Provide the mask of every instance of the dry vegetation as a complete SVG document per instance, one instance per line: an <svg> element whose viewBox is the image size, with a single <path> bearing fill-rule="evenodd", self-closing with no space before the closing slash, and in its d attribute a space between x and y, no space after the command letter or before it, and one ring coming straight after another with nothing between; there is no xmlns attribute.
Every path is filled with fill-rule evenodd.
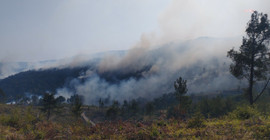
<svg viewBox="0 0 270 140"><path fill-rule="evenodd" d="M116 140L123 139L246 139L270 139L270 118L266 115L260 115L254 108L248 107L240 107L227 115L219 118L211 119L205 119L202 115L198 113L191 118L186 120L166 119L157 119L151 120L146 116L140 121L131 120L123 121L105 121L96 123L96 126L92 126L80 119L76 119L70 114L66 113L62 107L62 112L54 116L50 121L46 121L45 116L35 107L12 105L1 105L0 110L1 115L0 120L0 139L25 139L29 140L34 139L118 139Z"/></svg>

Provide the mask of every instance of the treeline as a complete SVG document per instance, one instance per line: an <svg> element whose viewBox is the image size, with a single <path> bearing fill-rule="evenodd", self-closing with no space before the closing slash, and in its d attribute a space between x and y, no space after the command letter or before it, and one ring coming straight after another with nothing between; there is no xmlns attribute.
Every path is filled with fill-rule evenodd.
<svg viewBox="0 0 270 140"><path fill-rule="evenodd" d="M220 95L206 97L196 96L186 96L186 102L179 103L174 93L169 93L162 96L151 101L146 102L145 100L141 99L134 100L128 101L123 101L121 104L117 101L113 101L113 103L106 107L102 104L98 105L100 109L105 109L107 113L101 114L107 120L145 120L146 117L150 120L159 119L169 119L171 118L184 120L189 119L199 114L200 114L202 118L217 118L225 116L236 110L240 107L246 108L249 104L244 95L240 94L228 96L224 96ZM270 97L269 93L264 95L263 94L263 98L251 108L254 108L262 114L266 115L270 115L270 102L269 104ZM249 115L249 110L242 110L243 114Z"/></svg>
<svg viewBox="0 0 270 140"><path fill-rule="evenodd" d="M29 97L25 97L21 98L13 103L20 105L29 105L38 107L42 111L46 114L48 120L52 114L57 116L56 112L66 107L68 107L71 113L78 119L83 111L88 112L90 118L99 118L98 121L113 120L145 120L145 118L152 120L161 118L166 119L174 118L177 119L188 119L199 113L206 118L216 118L221 117L227 115L238 107L248 105L248 101L244 94L233 94L229 96L224 94L210 95L186 95L188 88L186 85L186 81L180 77L174 82L175 92L166 94L152 100L148 100L143 98L134 99L130 100L125 100L122 102L116 101L118 100L109 101L109 99L98 99L98 105L83 105L84 97L76 94L66 99L65 97L61 96L56 97L53 93L44 93L43 96L39 96L33 95ZM267 102L270 97L266 92L256 105L258 108L258 110L264 114L269 114L270 110L269 109L270 104ZM0 94L3 95L3 91L0 91ZM98 108L94 110L92 108Z"/></svg>
<svg viewBox="0 0 270 140"><path fill-rule="evenodd" d="M6 100L11 101L17 98L22 98L22 95L23 97L25 93L30 93L39 96L43 95L44 92L49 91L54 92L60 87L66 86L67 83L71 80L80 76L85 70L90 69L87 67L77 67L75 68L65 68L59 69L55 68L42 70L32 70L13 75L2 80L0 80L0 87L6 94Z"/></svg>

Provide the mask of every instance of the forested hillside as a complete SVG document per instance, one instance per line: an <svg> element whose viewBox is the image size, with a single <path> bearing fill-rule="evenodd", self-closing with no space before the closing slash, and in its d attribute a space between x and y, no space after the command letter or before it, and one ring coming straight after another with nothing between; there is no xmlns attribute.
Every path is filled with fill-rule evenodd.
<svg viewBox="0 0 270 140"><path fill-rule="evenodd" d="M78 77L86 68L80 67L76 68L67 68L59 69L53 68L55 69L38 70L34 70L18 73L20 74L13 75L0 81L0 88L7 94L8 98L14 98L17 96L22 96L26 93L41 95L46 91L55 92L57 88L62 87L67 83L74 78Z"/></svg>

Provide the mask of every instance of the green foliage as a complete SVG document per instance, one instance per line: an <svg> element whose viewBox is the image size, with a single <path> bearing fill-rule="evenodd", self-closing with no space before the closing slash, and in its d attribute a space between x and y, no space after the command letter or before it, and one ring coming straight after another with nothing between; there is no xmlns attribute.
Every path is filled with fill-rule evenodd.
<svg viewBox="0 0 270 140"><path fill-rule="evenodd" d="M115 120L118 116L120 112L119 103L118 101L113 101L113 103L110 108L106 111L106 117L111 120Z"/></svg>
<svg viewBox="0 0 270 140"><path fill-rule="evenodd" d="M6 101L6 95L2 89L0 89L0 103L5 103Z"/></svg>
<svg viewBox="0 0 270 140"><path fill-rule="evenodd" d="M77 118L81 115L82 111L83 100L83 96L80 96L76 94L77 95L74 95L70 98L72 98L71 103L72 107L71 111L72 109L72 112L76 117Z"/></svg>
<svg viewBox="0 0 270 140"><path fill-rule="evenodd" d="M270 124L266 124L268 125L255 126L254 128L254 132L253 136L257 139L270 139Z"/></svg>
<svg viewBox="0 0 270 140"><path fill-rule="evenodd" d="M0 139L74 139L269 139L270 129L270 121L269 117L261 118L255 118L247 120L241 120L233 118L229 119L225 118L205 119L201 113L197 113L186 121L172 119L168 120L158 119L154 121L138 121L133 120L123 121L108 121L96 123L96 125L91 127L80 121L74 121L73 123L69 123L58 121L47 121L42 118L35 119L38 112L37 107L29 108L24 106L10 105L0 105L0 113L3 107L7 108L11 111L0 115ZM67 115L63 115L60 119L71 121ZM118 107L116 101L114 107ZM65 110L70 108L61 108ZM10 118L14 115L16 116L11 119Z"/></svg>
<svg viewBox="0 0 270 140"><path fill-rule="evenodd" d="M42 107L41 110L46 113L47 113L47 120L49 120L52 110L56 108L56 100L53 93L45 93L43 96L43 98L41 100Z"/></svg>
<svg viewBox="0 0 270 140"><path fill-rule="evenodd" d="M178 105L176 105L170 108L168 112L168 115L169 117L172 116L176 118L185 118L190 106L191 102L191 101L188 96L185 96L185 95L187 92L188 91L186 83L187 81L182 79L182 77L179 77L174 83L175 93L175 97L178 101Z"/></svg>
<svg viewBox="0 0 270 140"><path fill-rule="evenodd" d="M157 122L157 126L167 126L167 125L166 121L162 120L161 120Z"/></svg>
<svg viewBox="0 0 270 140"><path fill-rule="evenodd" d="M255 107L244 105L246 106L240 106L236 108L233 112L229 113L229 117L235 119L244 120L256 117L257 117L261 114L255 109Z"/></svg>
<svg viewBox="0 0 270 140"><path fill-rule="evenodd" d="M175 105L179 103L177 99L176 98L174 93L167 93L169 94L164 94L160 97L154 99L153 101L154 107L155 105L155 109L163 110L164 109L168 109L168 107Z"/></svg>
<svg viewBox="0 0 270 140"><path fill-rule="evenodd" d="M175 94L176 97L179 101L180 103L181 101L182 96L186 94L188 90L187 87L186 83L187 81L182 79L182 77L180 77L174 82Z"/></svg>
<svg viewBox="0 0 270 140"><path fill-rule="evenodd" d="M21 95L25 93L30 93L38 95L43 95L44 92L50 91L55 92L58 88L63 86L66 83L72 79L76 77L80 76L81 72L86 70L89 68L83 67L79 67L75 68L66 68L60 69L56 68L40 70L34 70L22 72L8 77L0 81L0 88L13 100L17 95Z"/></svg>
<svg viewBox="0 0 270 140"><path fill-rule="evenodd" d="M153 127L152 127L150 135L150 137L154 139L158 137L160 133L158 129L159 128Z"/></svg>
<svg viewBox="0 0 270 140"><path fill-rule="evenodd" d="M139 109L138 102L137 101L133 99L133 101L132 99L130 105L129 109L130 109L132 114L130 115L134 116L138 113Z"/></svg>
<svg viewBox="0 0 270 140"><path fill-rule="evenodd" d="M56 98L56 103L59 105L66 101L66 99L62 96L60 96Z"/></svg>
<svg viewBox="0 0 270 140"><path fill-rule="evenodd" d="M39 117L33 115L36 113L33 111L32 107L27 107L26 112L24 118L25 116L25 121L32 124L33 123L37 122L39 118L40 119Z"/></svg>
<svg viewBox="0 0 270 140"><path fill-rule="evenodd" d="M188 120L187 127L190 128L195 128L204 127L205 125L204 119L205 119L203 115L200 113L196 113L193 117Z"/></svg>
<svg viewBox="0 0 270 140"><path fill-rule="evenodd" d="M251 19L248 23L248 26L246 30L247 36L243 38L242 44L240 47L239 53L233 49L231 49L228 53L228 57L229 57L233 60L233 64L230 67L231 72L235 77L240 78L250 78L250 70L253 69L254 79L261 80L259 79L265 78L265 73L267 70L268 59L268 55L267 44L269 43L270 37L270 26L268 18L267 20L267 15L262 13L259 13L256 11L252 14Z"/></svg>
<svg viewBox="0 0 270 140"><path fill-rule="evenodd" d="M11 115L5 115L1 116L0 120L2 124L7 125L13 127L19 127L20 115L17 110L13 110Z"/></svg>
<svg viewBox="0 0 270 140"><path fill-rule="evenodd" d="M147 115L152 115L154 111L154 104L152 102L148 102L146 105L146 110L145 110Z"/></svg>
<svg viewBox="0 0 270 140"><path fill-rule="evenodd" d="M124 119L130 118L129 117L130 115L129 104L125 99L121 107L121 115L123 118Z"/></svg>
<svg viewBox="0 0 270 140"><path fill-rule="evenodd" d="M182 99L181 97L182 102L176 105L171 106L168 110L167 113L167 118L175 118L182 119L186 118L189 114L190 107L191 103L191 99L187 96L182 96Z"/></svg>
<svg viewBox="0 0 270 140"><path fill-rule="evenodd" d="M231 100L233 99L227 98L223 98L219 96L212 98L204 98L195 105L196 106L195 109L200 112L206 117L219 117L225 115L229 112L233 110L234 106L232 101Z"/></svg>
<svg viewBox="0 0 270 140"><path fill-rule="evenodd" d="M264 89L262 91L259 95L253 98L253 88L254 82L266 79L266 75L268 70L269 62L269 51L268 46L270 39L270 25L267 14L259 13L256 11L254 11L251 16L251 20L248 23L246 30L247 36L243 37L242 44L240 47L239 52L233 49L229 50L227 55L231 58L233 62L230 66L230 70L231 74L240 79L246 78L249 82L248 95L251 106L258 98L262 94Z"/></svg>
<svg viewBox="0 0 270 140"><path fill-rule="evenodd" d="M25 133L29 133L29 130L30 132L32 128L33 130L33 124L37 123L38 122L40 118L38 118L35 116L33 115L35 114L32 109L31 107L27 107L24 112L17 110L19 109L13 109L11 110L11 114L6 114L1 116L0 119L0 124L2 124L7 126L16 128L21 131Z"/></svg>

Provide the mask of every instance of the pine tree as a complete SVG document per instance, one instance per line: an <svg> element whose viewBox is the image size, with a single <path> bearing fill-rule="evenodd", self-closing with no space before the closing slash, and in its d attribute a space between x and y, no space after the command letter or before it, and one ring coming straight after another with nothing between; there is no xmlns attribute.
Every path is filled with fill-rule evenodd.
<svg viewBox="0 0 270 140"><path fill-rule="evenodd" d="M41 99L42 105L43 106L41 110L45 112L46 114L47 112L47 120L49 120L52 110L56 107L56 100L53 93L45 93L43 96L42 101Z"/></svg>
<svg viewBox="0 0 270 140"><path fill-rule="evenodd" d="M188 91L186 82L188 81L185 80L181 78L183 77L179 77L174 83L175 92L174 94L176 98L178 101L178 105L174 107L174 109L172 110L174 110L176 114L172 116L178 117L185 118L187 113L187 111L191 103L191 101L189 97L185 95L187 92Z"/></svg>
<svg viewBox="0 0 270 140"><path fill-rule="evenodd" d="M244 78L248 80L249 84L248 91L247 90L249 100L251 106L262 94L266 88L268 84L269 80L266 82L265 86L259 94L253 99L253 86L256 81L266 80L266 72L268 71L269 59L269 51L268 47L270 39L270 27L268 18L267 14L259 13L256 10L251 16L251 20L247 23L246 33L247 35L243 37L242 41L242 45L240 47L239 51L235 51L234 48L228 51L228 57L231 58L233 63L230 66L230 71L232 75L239 79L243 79Z"/></svg>
<svg viewBox="0 0 270 140"><path fill-rule="evenodd" d="M6 101L6 94L2 91L4 90L0 89L0 103L5 103Z"/></svg>
<svg viewBox="0 0 270 140"><path fill-rule="evenodd" d="M76 118L78 118L81 114L83 110L82 111L83 101L83 96L80 96L76 94L74 96L73 94L73 99L71 103L72 105L72 111Z"/></svg>

